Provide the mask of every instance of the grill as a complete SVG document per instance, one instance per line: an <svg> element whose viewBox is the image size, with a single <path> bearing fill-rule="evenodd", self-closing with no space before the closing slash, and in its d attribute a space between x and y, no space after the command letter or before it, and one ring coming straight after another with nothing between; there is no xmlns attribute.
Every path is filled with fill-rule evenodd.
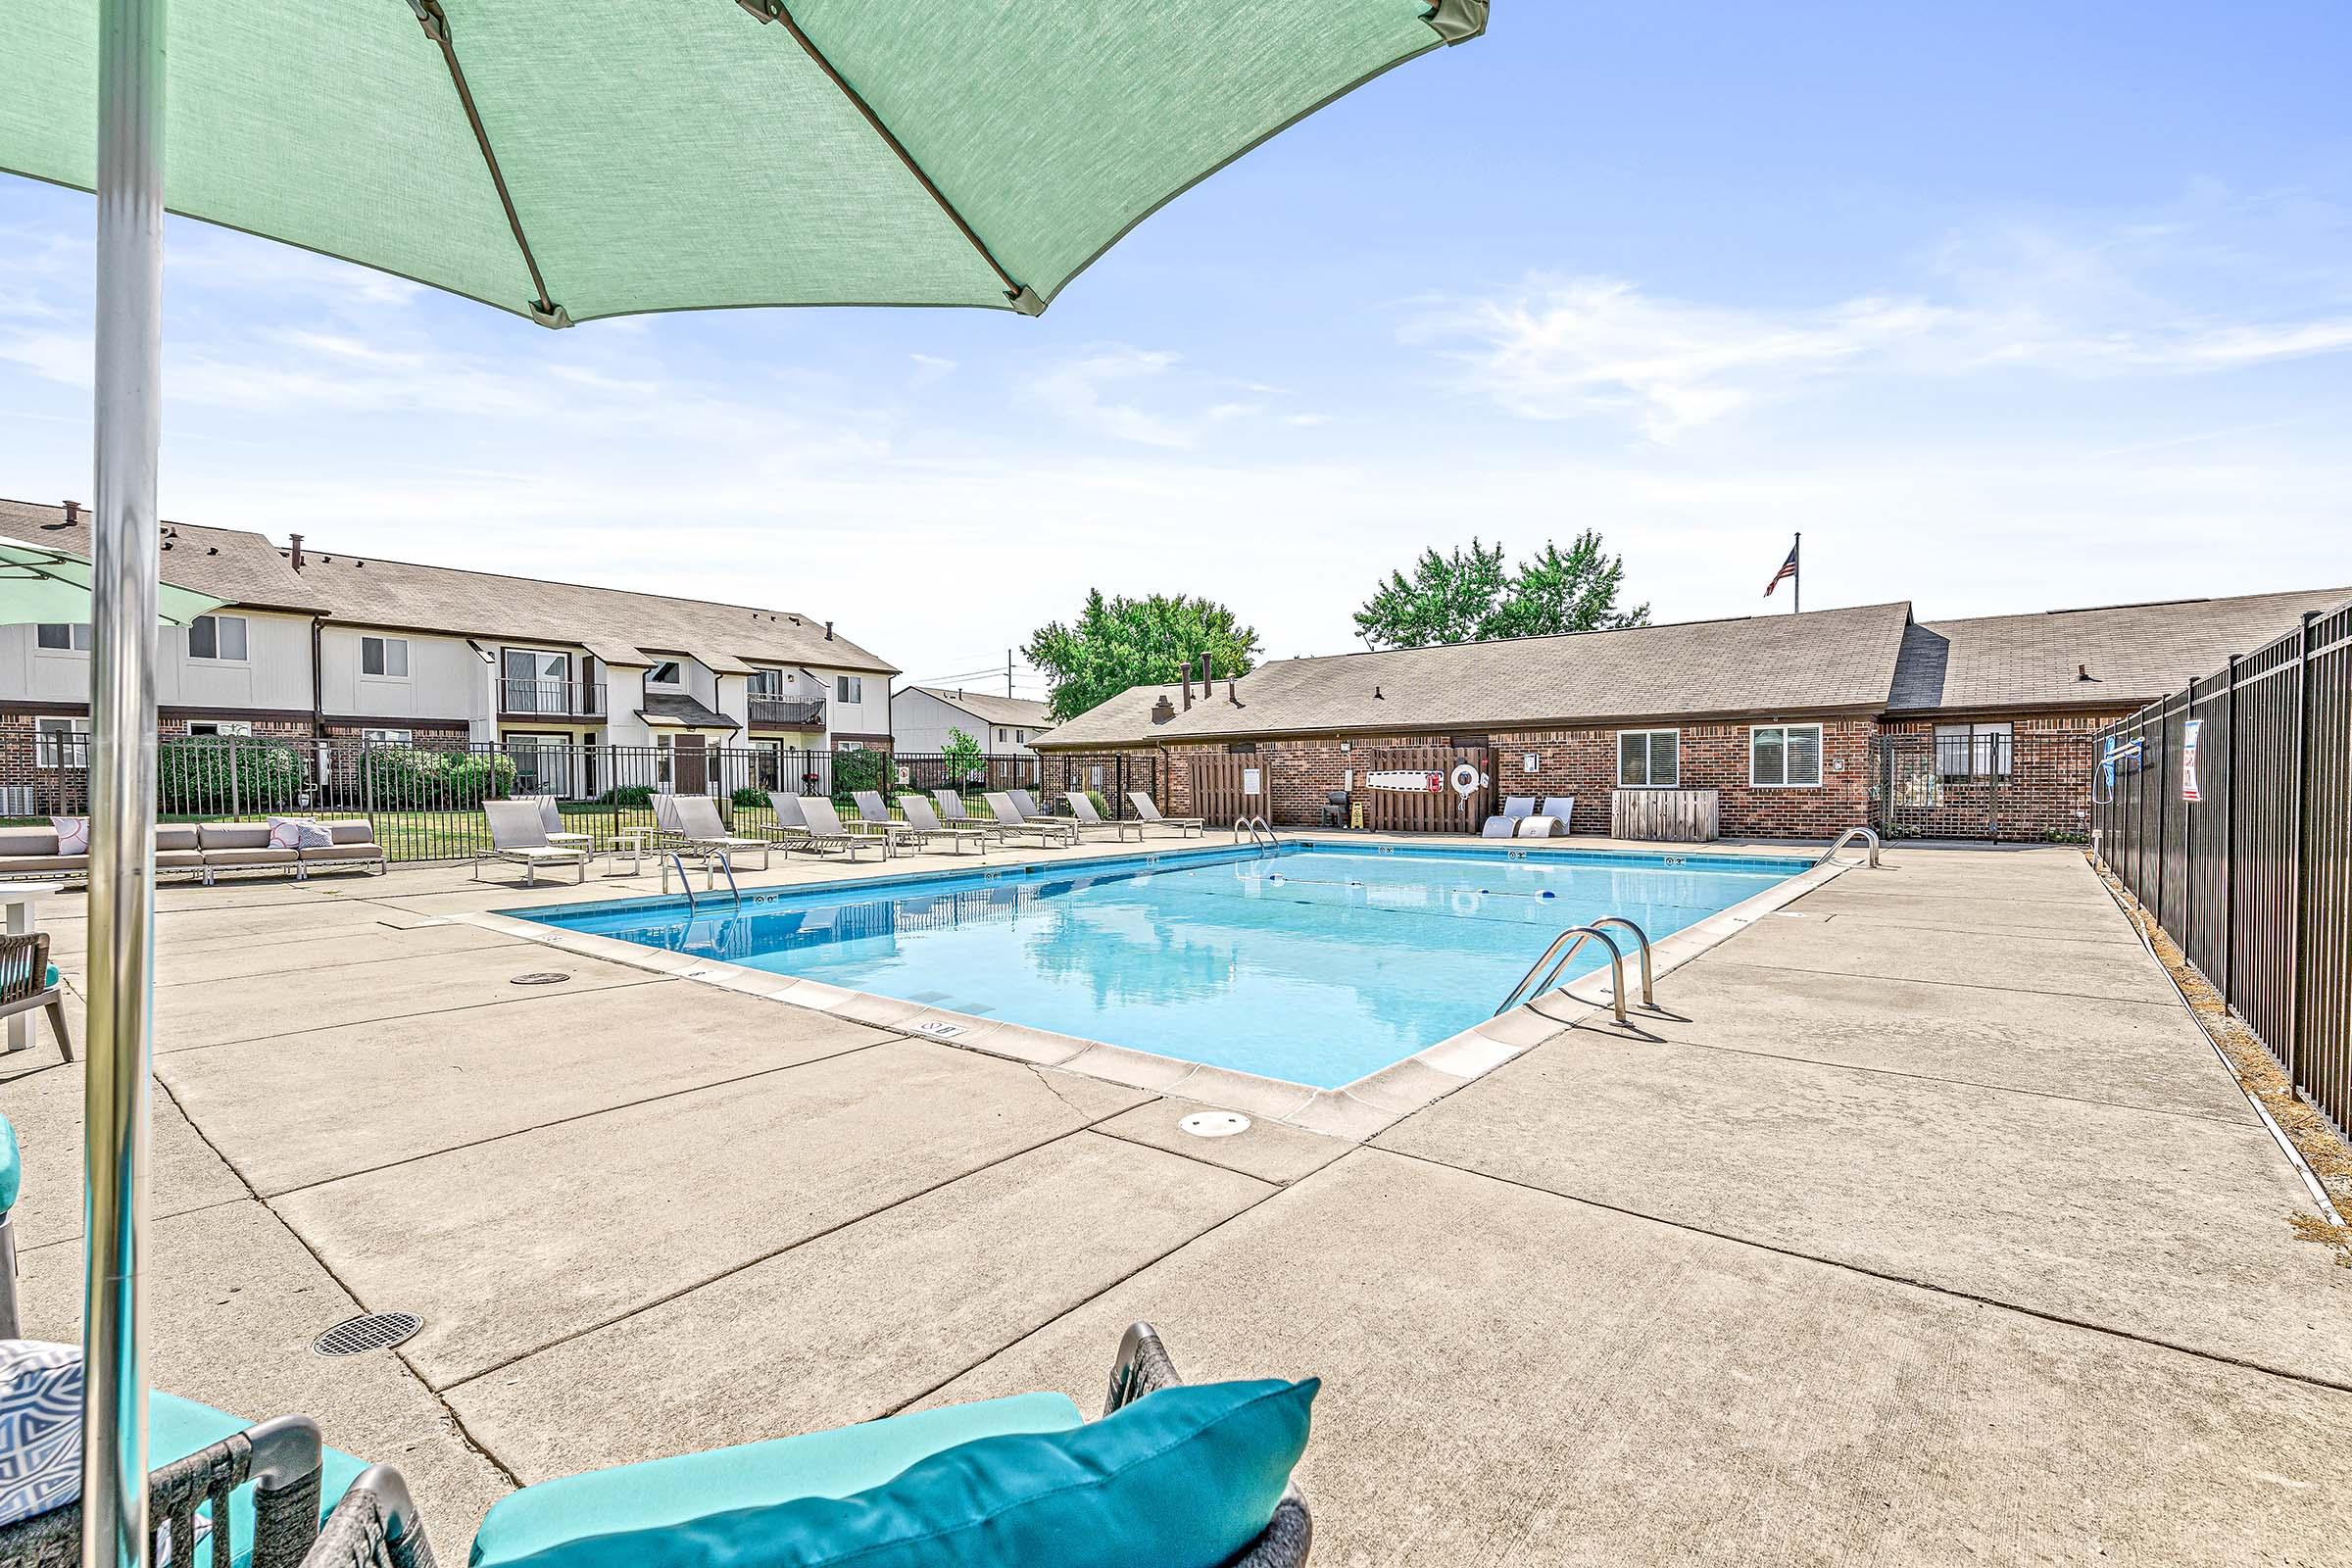
<svg viewBox="0 0 2352 1568"><path fill-rule="evenodd" d="M416 1334L422 1327L421 1318L408 1313L376 1313L356 1317L337 1324L320 1334L314 1342L314 1351L323 1356L346 1356L397 1346Z"/></svg>

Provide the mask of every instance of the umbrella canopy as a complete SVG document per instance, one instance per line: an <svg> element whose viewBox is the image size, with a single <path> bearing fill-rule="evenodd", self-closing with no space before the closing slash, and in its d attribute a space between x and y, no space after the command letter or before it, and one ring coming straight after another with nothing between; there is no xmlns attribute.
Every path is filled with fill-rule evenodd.
<svg viewBox="0 0 2352 1568"><path fill-rule="evenodd" d="M86 558L0 540L0 624L89 621L92 614L93 565ZM158 619L163 623L180 627L222 607L224 602L166 582L159 585Z"/></svg>
<svg viewBox="0 0 2352 1568"><path fill-rule="evenodd" d="M165 204L171 210L362 263L558 325L624 313L779 304L957 305L1040 311L1093 259L1171 197L1299 118L1400 62L1484 29L1487 0L1064 0L1021 7L995 0L241 0L170 8ZM83 2L18 7L0 62L0 168L86 190L97 180L98 6Z"/></svg>

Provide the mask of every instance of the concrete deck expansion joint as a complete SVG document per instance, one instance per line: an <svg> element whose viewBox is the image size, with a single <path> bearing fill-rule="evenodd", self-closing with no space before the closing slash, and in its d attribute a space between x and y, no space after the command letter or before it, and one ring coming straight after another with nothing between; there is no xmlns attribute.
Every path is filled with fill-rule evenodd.
<svg viewBox="0 0 2352 1568"><path fill-rule="evenodd" d="M359 900L247 884L231 903L168 889L160 924L152 1369L160 1386L254 1416L309 1412L336 1446L401 1465L441 1540L458 1543L509 1486L573 1471L1038 1387L1091 1400L1121 1327L1152 1318L1192 1377L1321 1375L1316 1432L1301 1474L1330 1562L2341 1561L2352 1505L2352 1276L2285 1224L2310 1199L2232 1078L2077 852L1933 851L1903 844L1886 866L1793 889L1785 918L1746 919L1680 958L1636 1039L1580 994L1500 1019L1339 1093L1174 1064L984 1020L953 1042L909 1033L930 1009L863 1016L856 993L710 973L710 963L585 938L526 949L487 911L654 891L652 876L563 892L466 885L465 868L397 867ZM71 1340L79 1311L78 1075L39 1071L0 1086L26 1149L20 1226L28 1333ZM368 1310L413 1310L425 1327L396 1351L329 1360L308 1349L321 1327ZM1177 1128L1204 1106L1242 1110L1251 1127L1213 1141ZM841 880L833 868L784 867L745 887ZM552 965L574 980L535 991L508 978ZM70 897L43 923L73 931Z"/></svg>

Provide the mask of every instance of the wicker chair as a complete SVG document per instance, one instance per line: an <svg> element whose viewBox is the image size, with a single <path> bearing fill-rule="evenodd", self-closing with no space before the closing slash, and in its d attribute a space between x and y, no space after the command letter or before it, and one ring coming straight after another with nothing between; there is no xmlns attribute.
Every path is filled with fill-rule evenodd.
<svg viewBox="0 0 2352 1568"><path fill-rule="evenodd" d="M62 986L49 981L49 934L35 933L26 935L0 936L0 1019L37 1007L45 1009L65 1060L74 1060L74 1052L64 1013Z"/></svg>
<svg viewBox="0 0 2352 1568"><path fill-rule="evenodd" d="M265 1422L155 1469L149 1476L150 1562L161 1561L166 1531L172 1545L172 1562L187 1568L232 1568L229 1494L250 1480L254 1485L255 1529L250 1568L293 1568L306 1561L319 1533L322 1449L319 1427L307 1417L287 1416ZM77 1568L81 1560L82 1510L78 1501L0 1527L0 1568ZM197 1511L209 1505L211 1526L205 1551L191 1551Z"/></svg>
<svg viewBox="0 0 2352 1568"><path fill-rule="evenodd" d="M401 1476L389 1466L376 1465L355 1480L325 1524L302 1568L436 1568L421 1519L416 1515ZM1105 1416L1155 1390L1183 1382L1155 1331L1147 1323L1136 1323L1124 1335L1110 1378ZM1311 1546L1311 1520L1303 1498L1294 1484L1284 1494L1265 1530L1224 1568L1303 1568ZM254 1568L265 1568L257 1554Z"/></svg>

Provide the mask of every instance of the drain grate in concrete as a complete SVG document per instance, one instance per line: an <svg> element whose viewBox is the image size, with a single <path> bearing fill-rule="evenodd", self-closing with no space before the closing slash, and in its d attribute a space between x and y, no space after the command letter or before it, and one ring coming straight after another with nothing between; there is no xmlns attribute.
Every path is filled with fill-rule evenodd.
<svg viewBox="0 0 2352 1568"><path fill-rule="evenodd" d="M514 977L510 983L522 986L542 986L559 984L567 981L570 977L568 973L553 971L533 971Z"/></svg>
<svg viewBox="0 0 2352 1568"><path fill-rule="evenodd" d="M408 1313L377 1313L356 1317L337 1324L320 1334L314 1342L314 1350L323 1356L347 1356L395 1346L415 1335L422 1326L420 1317Z"/></svg>

